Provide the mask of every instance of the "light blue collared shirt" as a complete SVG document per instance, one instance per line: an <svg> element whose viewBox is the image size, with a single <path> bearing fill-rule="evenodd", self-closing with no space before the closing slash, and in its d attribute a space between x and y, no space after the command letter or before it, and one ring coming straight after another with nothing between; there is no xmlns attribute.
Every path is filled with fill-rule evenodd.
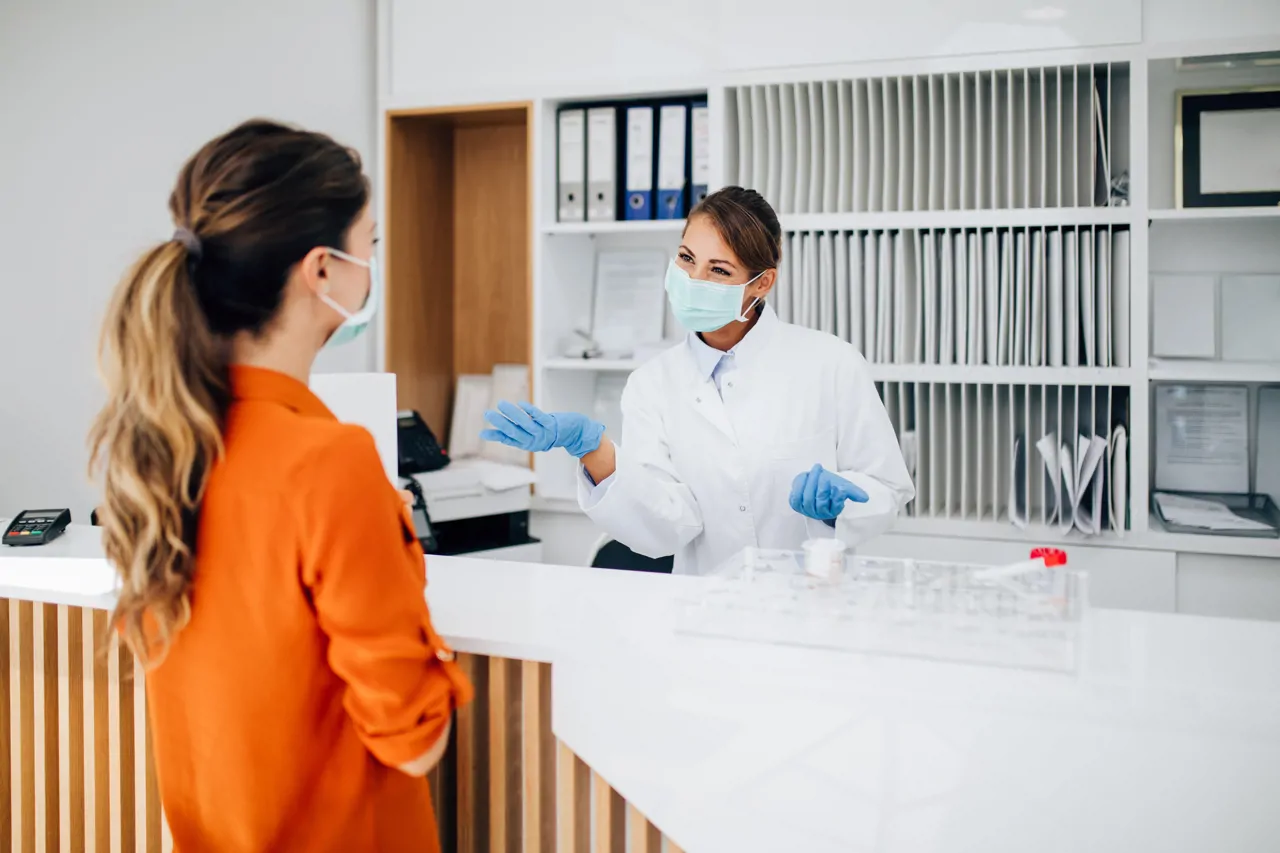
<svg viewBox="0 0 1280 853"><path fill-rule="evenodd" d="M736 346L727 351L720 351L707 344L695 333L691 333L686 337L699 377L713 379L718 393L722 394L721 389L723 377L737 369L736 354Z"/></svg>

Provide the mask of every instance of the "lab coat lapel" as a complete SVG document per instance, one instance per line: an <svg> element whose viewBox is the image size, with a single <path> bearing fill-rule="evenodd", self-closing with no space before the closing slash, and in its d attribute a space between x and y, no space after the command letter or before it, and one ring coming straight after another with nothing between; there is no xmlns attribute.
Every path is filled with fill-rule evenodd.
<svg viewBox="0 0 1280 853"><path fill-rule="evenodd" d="M737 438L726 409L713 380L708 379L699 382L688 392L690 401L697 412L736 444Z"/></svg>

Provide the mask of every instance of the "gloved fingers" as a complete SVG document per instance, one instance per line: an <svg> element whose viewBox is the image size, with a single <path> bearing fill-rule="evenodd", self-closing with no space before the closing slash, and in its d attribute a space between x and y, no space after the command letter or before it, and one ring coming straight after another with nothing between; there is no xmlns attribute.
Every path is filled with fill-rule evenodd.
<svg viewBox="0 0 1280 853"><path fill-rule="evenodd" d="M484 440L522 449L527 449L523 442L517 440L495 429L487 429L480 432L480 437Z"/></svg>
<svg viewBox="0 0 1280 853"><path fill-rule="evenodd" d="M516 405L505 400L498 403L498 411L510 421L522 428L531 435L537 434L541 430L527 411Z"/></svg>
<svg viewBox="0 0 1280 853"><path fill-rule="evenodd" d="M828 476L822 476L818 492L818 511L822 519L834 518L837 513L836 502L837 489Z"/></svg>
<svg viewBox="0 0 1280 853"><path fill-rule="evenodd" d="M803 498L804 514L816 519L818 490L821 482L821 466L815 466L808 474Z"/></svg>
<svg viewBox="0 0 1280 853"><path fill-rule="evenodd" d="M793 511L803 514L803 496L808 476L808 472L803 472L795 476L793 480L789 497L789 505Z"/></svg>
<svg viewBox="0 0 1280 853"><path fill-rule="evenodd" d="M555 416L547 413L541 410L529 402L523 402L518 406L539 426L554 433L556 429L556 423Z"/></svg>
<svg viewBox="0 0 1280 853"><path fill-rule="evenodd" d="M531 444L534 439L531 433L509 419L502 413L490 410L485 412L485 420L497 431L517 442Z"/></svg>
<svg viewBox="0 0 1280 853"><path fill-rule="evenodd" d="M845 499L855 502L864 503L868 501L869 497L865 491L855 484L846 481L846 484L843 490Z"/></svg>

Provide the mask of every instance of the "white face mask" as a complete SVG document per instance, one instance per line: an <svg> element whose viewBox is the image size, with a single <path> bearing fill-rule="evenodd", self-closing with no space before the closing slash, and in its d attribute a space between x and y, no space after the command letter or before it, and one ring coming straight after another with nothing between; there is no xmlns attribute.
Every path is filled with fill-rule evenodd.
<svg viewBox="0 0 1280 853"><path fill-rule="evenodd" d="M380 302L381 279L375 254L367 262L340 250L326 247L326 251L340 259L367 268L370 276L370 288L364 303L357 311L351 312L327 294L323 292L317 294L321 300L344 318L344 322L339 326L325 343L326 347L340 345L352 341L363 333L376 313Z"/></svg>

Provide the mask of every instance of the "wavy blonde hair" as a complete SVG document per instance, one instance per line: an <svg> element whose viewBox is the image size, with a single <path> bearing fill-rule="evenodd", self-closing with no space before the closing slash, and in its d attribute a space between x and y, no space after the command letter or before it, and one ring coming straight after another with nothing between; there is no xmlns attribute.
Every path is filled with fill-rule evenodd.
<svg viewBox="0 0 1280 853"><path fill-rule="evenodd" d="M113 622L130 648L147 666L159 664L192 614L191 587L195 575L198 517L210 470L223 455L222 425L230 402L227 373L228 342L237 334L263 335L278 312L291 268L315 246L344 247L348 230L368 202L368 186L357 154L326 136L256 119L212 140L184 165L168 204L179 229L174 238L149 250L136 262L115 291L104 321L98 361L109 398L90 431L91 472L101 472L105 498L100 512L106 555L119 572L120 586Z"/></svg>

